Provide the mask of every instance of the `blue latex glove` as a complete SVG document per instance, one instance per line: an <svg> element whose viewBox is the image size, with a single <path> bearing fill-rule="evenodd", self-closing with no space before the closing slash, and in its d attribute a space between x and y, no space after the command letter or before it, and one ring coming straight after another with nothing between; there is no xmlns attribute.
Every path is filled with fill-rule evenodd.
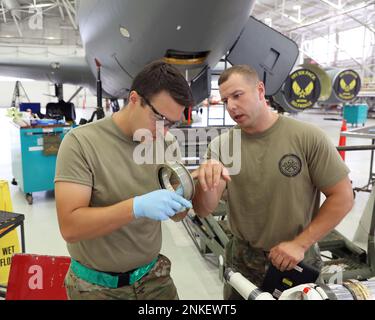
<svg viewBox="0 0 375 320"><path fill-rule="evenodd" d="M149 218L155 220L166 220L170 217L175 215L175 214L184 210L184 208L192 208L191 203L176 193L166 190L157 190L140 196L136 196L133 200L133 210L135 218L139 218L144 217Z"/></svg>

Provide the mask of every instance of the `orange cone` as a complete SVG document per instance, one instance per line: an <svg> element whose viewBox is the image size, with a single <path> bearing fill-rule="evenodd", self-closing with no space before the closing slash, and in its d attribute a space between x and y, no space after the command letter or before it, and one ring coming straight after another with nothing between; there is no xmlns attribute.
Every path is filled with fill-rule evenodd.
<svg viewBox="0 0 375 320"><path fill-rule="evenodd" d="M187 124L190 125L191 125L192 121L192 107L189 107L188 110L188 115Z"/></svg>
<svg viewBox="0 0 375 320"><path fill-rule="evenodd" d="M347 124L345 119L343 119L342 125L340 131L339 146L346 146L346 136L343 136L341 133L345 131L347 131ZM339 151L340 155L345 162L345 151Z"/></svg>

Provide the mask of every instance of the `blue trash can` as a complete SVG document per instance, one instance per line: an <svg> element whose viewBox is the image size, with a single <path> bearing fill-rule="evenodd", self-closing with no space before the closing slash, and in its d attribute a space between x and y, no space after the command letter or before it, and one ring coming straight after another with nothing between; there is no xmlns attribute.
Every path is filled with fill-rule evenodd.
<svg viewBox="0 0 375 320"><path fill-rule="evenodd" d="M344 105L343 112L343 118L349 123L353 126L358 126L358 124L362 124L364 126L366 122L368 113L368 105L366 104L346 104L348 105Z"/></svg>
<svg viewBox="0 0 375 320"><path fill-rule="evenodd" d="M33 192L54 190L54 181L57 152L60 142L68 131L72 129L73 126L63 125L28 127L24 128L18 126L12 122L11 127L11 138L12 142L11 147L13 182L18 184L20 190L26 194L27 201L31 204L33 200L32 195Z"/></svg>

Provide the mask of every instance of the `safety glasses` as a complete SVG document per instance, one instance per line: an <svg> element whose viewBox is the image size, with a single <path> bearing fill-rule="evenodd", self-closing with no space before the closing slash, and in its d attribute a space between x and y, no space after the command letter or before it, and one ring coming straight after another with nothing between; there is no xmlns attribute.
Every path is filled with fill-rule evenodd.
<svg viewBox="0 0 375 320"><path fill-rule="evenodd" d="M176 127L180 125L182 121L174 121L170 120L166 117L157 111L155 107L151 104L149 100L142 95L138 93L138 94L144 101L149 108L150 106L150 108L154 114L154 115L158 122L159 121L163 121L164 123L164 127L167 128L172 128Z"/></svg>

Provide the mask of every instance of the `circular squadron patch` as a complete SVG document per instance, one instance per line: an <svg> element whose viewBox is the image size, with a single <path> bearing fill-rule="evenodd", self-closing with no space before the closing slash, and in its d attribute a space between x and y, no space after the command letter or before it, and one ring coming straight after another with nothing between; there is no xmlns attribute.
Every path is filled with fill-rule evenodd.
<svg viewBox="0 0 375 320"><path fill-rule="evenodd" d="M339 73L336 78L334 82L333 88L335 92L339 99L343 100L344 102L353 100L358 94L360 90L361 85L361 81L358 73L353 70L346 70Z"/></svg>
<svg viewBox="0 0 375 320"><path fill-rule="evenodd" d="M321 91L320 81L319 80L315 73L307 69L300 69L295 71L289 75L285 82L284 89L284 94L285 98L289 105L298 110L302 110L313 107L320 95Z"/></svg>
<svg viewBox="0 0 375 320"><path fill-rule="evenodd" d="M282 174L287 177L294 177L298 175L301 171L302 167L302 162L300 158L297 155L293 154L288 154L283 156L279 162L279 169Z"/></svg>

